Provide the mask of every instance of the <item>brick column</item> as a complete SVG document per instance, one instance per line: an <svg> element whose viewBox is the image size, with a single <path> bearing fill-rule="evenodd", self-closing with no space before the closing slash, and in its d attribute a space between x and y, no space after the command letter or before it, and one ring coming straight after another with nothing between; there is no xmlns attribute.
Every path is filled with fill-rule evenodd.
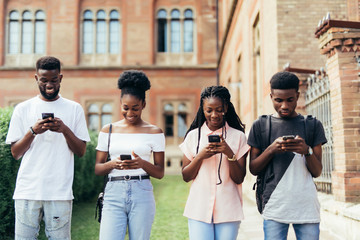
<svg viewBox="0 0 360 240"><path fill-rule="evenodd" d="M348 202L360 202L360 77L359 79L360 68L356 60L356 55L360 55L360 22L353 22L328 20L317 29L316 36L319 40L320 53L327 56L327 72L330 82L330 88L333 138L334 164L334 170L332 173L332 184L333 194L336 200Z"/></svg>

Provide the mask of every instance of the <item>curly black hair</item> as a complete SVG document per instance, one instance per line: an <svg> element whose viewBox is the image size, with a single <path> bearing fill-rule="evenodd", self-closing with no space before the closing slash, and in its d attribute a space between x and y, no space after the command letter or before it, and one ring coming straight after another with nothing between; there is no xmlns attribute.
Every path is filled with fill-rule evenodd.
<svg viewBox="0 0 360 240"><path fill-rule="evenodd" d="M128 70L123 72L120 76L118 80L118 88L121 89L121 97L126 94L130 94L138 98L143 101L145 100L145 92L150 89L151 85L149 80L147 76L146 76L144 72L136 70Z"/></svg>
<svg viewBox="0 0 360 240"><path fill-rule="evenodd" d="M245 131L245 125L241 121L235 110L233 105L230 100L231 96L227 88L223 86L211 86L207 87L202 91L200 101L200 105L196 116L189 128L185 136L192 130L198 128L198 140L197 151L198 153L201 131L201 127L206 120L203 110L203 105L204 99L209 98L215 97L221 100L223 104L223 108L228 107L227 111L223 118L223 128L225 125L225 121L230 126L243 132Z"/></svg>
<svg viewBox="0 0 360 240"><path fill-rule="evenodd" d="M50 56L45 56L40 58L39 58L36 63L36 71L38 71L40 69L49 70L53 70L57 69L60 73L61 69L61 65L60 60L54 57Z"/></svg>

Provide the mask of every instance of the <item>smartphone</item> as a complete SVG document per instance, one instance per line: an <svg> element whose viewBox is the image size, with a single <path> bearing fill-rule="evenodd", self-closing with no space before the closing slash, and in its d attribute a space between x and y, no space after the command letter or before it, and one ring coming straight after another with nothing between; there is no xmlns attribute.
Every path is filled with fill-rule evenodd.
<svg viewBox="0 0 360 240"><path fill-rule="evenodd" d="M54 113L42 113L42 119L47 119L51 117L53 120L54 118Z"/></svg>
<svg viewBox="0 0 360 240"><path fill-rule="evenodd" d="M131 160L131 158L132 160L131 155L127 154L121 154L120 156L120 160Z"/></svg>
<svg viewBox="0 0 360 240"><path fill-rule="evenodd" d="M292 139L296 138L295 137L294 135L285 135L284 137L283 135L283 140Z"/></svg>
<svg viewBox="0 0 360 240"><path fill-rule="evenodd" d="M218 135L209 135L208 137L208 141L211 142L220 142L220 136Z"/></svg>

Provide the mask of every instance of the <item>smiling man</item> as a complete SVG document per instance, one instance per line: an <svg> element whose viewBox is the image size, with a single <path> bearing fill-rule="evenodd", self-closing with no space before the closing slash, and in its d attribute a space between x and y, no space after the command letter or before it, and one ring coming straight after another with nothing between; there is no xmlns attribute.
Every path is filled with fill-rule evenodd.
<svg viewBox="0 0 360 240"><path fill-rule="evenodd" d="M270 79L271 91L270 95L275 111L274 115L263 115L254 123L249 134L248 143L251 147L250 154L250 169L251 173L258 176L258 207L264 219L263 227L266 240L280 240L287 239L289 224L293 225L297 239L319 240L320 207L317 197L317 193L313 178L320 176L322 169L322 144L327 142L321 122L310 116L306 118L295 111L299 97L299 80L296 75L288 72L278 72Z"/></svg>
<svg viewBox="0 0 360 240"><path fill-rule="evenodd" d="M72 188L74 169L74 153L79 156L85 155L86 142L90 140L83 110L80 104L64 98L59 95L61 81L63 76L60 71L60 61L56 58L47 56L41 58L37 61L35 79L40 91L39 95L17 105L12 116L7 136L6 143L11 145L11 152L15 159L23 158L17 176L16 186L13 198L15 202L15 240L30 239L37 239L40 221L44 218L45 226L45 233L49 239L71 239L70 233L71 223L72 201L73 197Z"/></svg>

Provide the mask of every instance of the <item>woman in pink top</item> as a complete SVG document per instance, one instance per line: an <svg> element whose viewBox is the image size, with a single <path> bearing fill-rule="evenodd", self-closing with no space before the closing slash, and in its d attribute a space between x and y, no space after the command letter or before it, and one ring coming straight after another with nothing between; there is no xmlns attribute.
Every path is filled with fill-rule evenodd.
<svg viewBox="0 0 360 240"><path fill-rule="evenodd" d="M201 94L200 105L198 112L185 137L184 142L179 146L184 154L182 174L184 181L188 182L193 180L184 212L184 216L188 217L189 234L190 240L228 239L226 240L236 239L240 223L243 218L241 182L243 182L246 172L246 157L249 150L244 132L244 126L236 113L232 103L230 101L230 94L227 88L220 86L206 87ZM220 135L220 142L209 142L209 135Z"/></svg>

